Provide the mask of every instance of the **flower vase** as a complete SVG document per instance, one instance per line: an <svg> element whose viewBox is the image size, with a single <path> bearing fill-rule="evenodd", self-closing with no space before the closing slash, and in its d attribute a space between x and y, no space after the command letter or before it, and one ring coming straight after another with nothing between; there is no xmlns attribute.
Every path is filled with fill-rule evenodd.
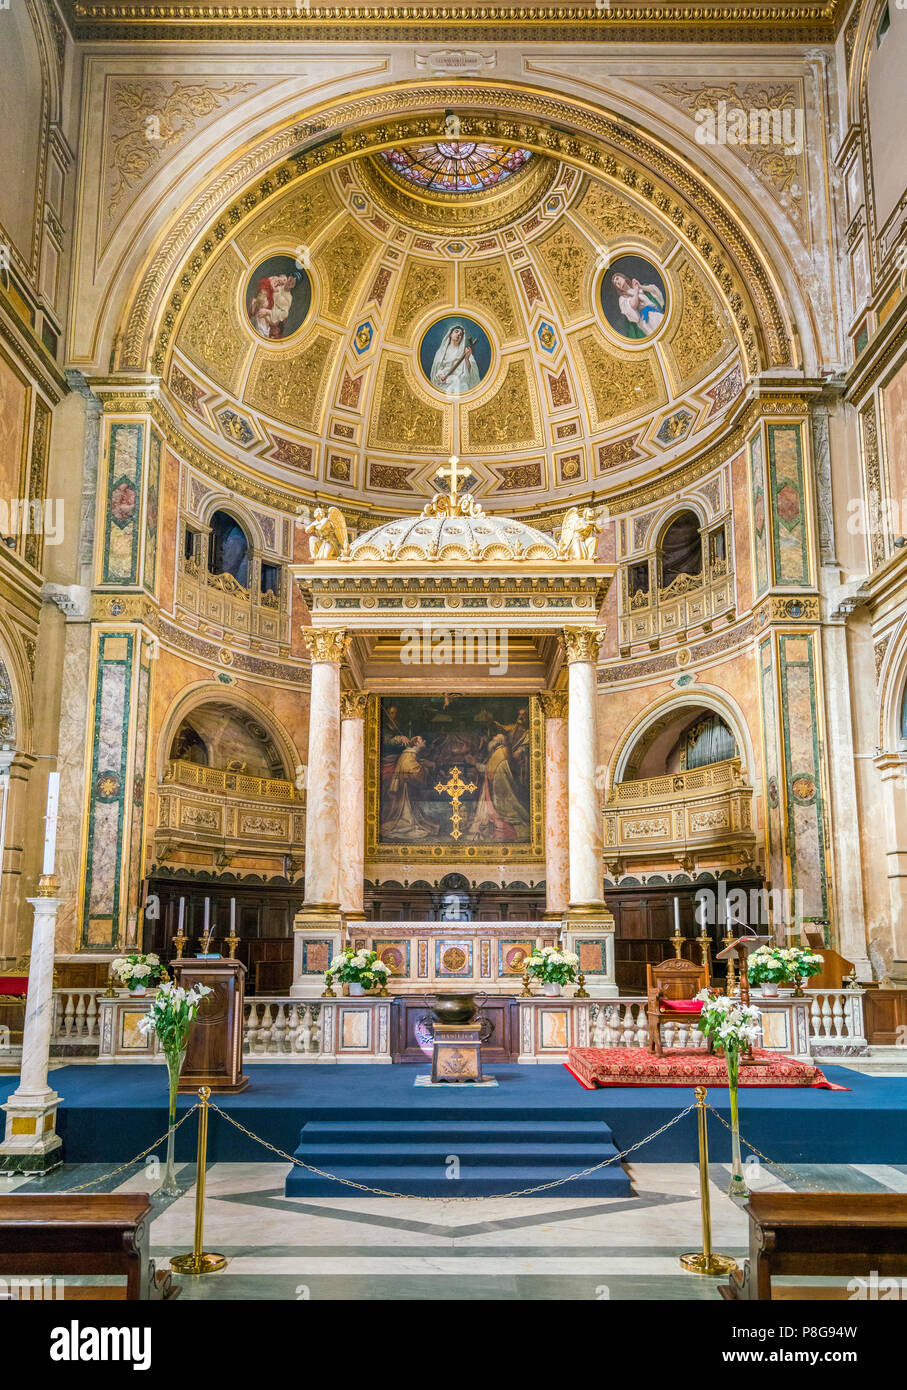
<svg viewBox="0 0 907 1390"><path fill-rule="evenodd" d="M779 988L777 983L765 980L761 984L760 990L762 997L769 998L779 997Z"/></svg>
<svg viewBox="0 0 907 1390"><path fill-rule="evenodd" d="M142 985L134 986L129 988L129 994L136 997L145 995L146 991L146 987Z"/></svg>
<svg viewBox="0 0 907 1390"><path fill-rule="evenodd" d="M350 981L348 987L350 996L361 996L365 994L364 986L360 983Z"/></svg>
<svg viewBox="0 0 907 1390"><path fill-rule="evenodd" d="M562 987L560 983L556 982L546 982L543 986L543 994L551 996L559 996L562 991Z"/></svg>
<svg viewBox="0 0 907 1390"><path fill-rule="evenodd" d="M187 1050L185 1046L180 1050L171 1051L166 1054L169 1079L169 1124L165 1168L161 1185L154 1195L156 1199L175 1198L183 1195L184 1190L177 1183L174 1162L175 1135L174 1130L179 1080Z"/></svg>
<svg viewBox="0 0 907 1390"><path fill-rule="evenodd" d="M745 1182L742 1162L739 1129L738 1090L739 1070L739 1052L736 1047L725 1052L729 1087L732 1142L732 1170L728 1193L730 1197L747 1198L750 1194Z"/></svg>

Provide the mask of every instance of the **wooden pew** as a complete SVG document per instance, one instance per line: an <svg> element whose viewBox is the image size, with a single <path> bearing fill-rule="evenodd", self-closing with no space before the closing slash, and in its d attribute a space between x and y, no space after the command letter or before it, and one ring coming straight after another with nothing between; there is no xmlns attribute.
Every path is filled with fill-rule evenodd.
<svg viewBox="0 0 907 1390"><path fill-rule="evenodd" d="M749 1257L742 1272L732 1272L729 1285L719 1286L724 1299L769 1300L780 1297L823 1297L823 1292L812 1287L772 1291L772 1278L777 1275L801 1275L865 1277L875 1270L881 1277L907 1278L907 1194L830 1192L826 1193L774 1193L752 1194L744 1206L749 1218ZM824 1296L835 1298L842 1294L830 1288Z"/></svg>
<svg viewBox="0 0 907 1390"><path fill-rule="evenodd" d="M11 1276L124 1275L126 1300L168 1299L177 1297L181 1289L173 1285L168 1271L155 1272L149 1253L149 1220L152 1210L147 1193L97 1194L0 1194L0 1279ZM74 1296L106 1298L124 1295L108 1286L95 1286L93 1293L76 1286L70 1291Z"/></svg>

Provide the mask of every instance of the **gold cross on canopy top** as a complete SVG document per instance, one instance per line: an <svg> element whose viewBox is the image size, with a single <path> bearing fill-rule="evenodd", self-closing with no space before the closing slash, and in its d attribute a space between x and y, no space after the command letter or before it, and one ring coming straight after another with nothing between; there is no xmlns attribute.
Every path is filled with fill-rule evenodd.
<svg viewBox="0 0 907 1390"><path fill-rule="evenodd" d="M450 498L452 502L457 499L459 482L468 480L470 472L468 468L459 468L460 461L456 455L452 455L446 468L439 469L437 476L450 482Z"/></svg>
<svg viewBox="0 0 907 1390"><path fill-rule="evenodd" d="M475 792L476 786L475 782L466 783L462 780L459 768L455 766L451 768L449 780L446 784L438 783L435 787L436 792L449 794L451 801L451 838L456 839L461 837L460 825L462 818L460 807L460 799L465 792ZM457 462L453 458L452 463Z"/></svg>

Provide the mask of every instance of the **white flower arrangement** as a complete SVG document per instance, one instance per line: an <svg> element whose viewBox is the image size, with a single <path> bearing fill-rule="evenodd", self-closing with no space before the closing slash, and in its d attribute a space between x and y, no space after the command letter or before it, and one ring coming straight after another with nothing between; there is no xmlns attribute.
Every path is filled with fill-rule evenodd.
<svg viewBox="0 0 907 1390"><path fill-rule="evenodd" d="M759 1040L761 1012L756 1006L742 1004L739 999L726 996L715 995L708 989L703 989L695 998L704 1002L699 1025L704 1035L712 1038L714 1043L722 1048L729 1059L733 1053L737 1058L742 1050Z"/></svg>
<svg viewBox="0 0 907 1390"><path fill-rule="evenodd" d="M549 946L534 949L532 954L525 963L525 969L529 976L546 984L567 984L575 981L580 958L574 953Z"/></svg>
<svg viewBox="0 0 907 1390"><path fill-rule="evenodd" d="M377 953L373 950L347 948L331 961L326 975L343 983L361 985L366 991L385 983L391 972L389 967L379 959Z"/></svg>
<svg viewBox="0 0 907 1390"><path fill-rule="evenodd" d="M761 946L750 955L748 963L748 979L751 984L771 983L775 984L796 983L820 973L824 965L823 956L800 947Z"/></svg>
<svg viewBox="0 0 907 1390"><path fill-rule="evenodd" d="M110 967L110 974L124 987L131 990L141 987L154 987L161 979L166 978L166 969L156 954L132 953L126 956L114 958Z"/></svg>
<svg viewBox="0 0 907 1390"><path fill-rule="evenodd" d="M161 986L153 1000L149 1012L137 1025L139 1029L146 1038L153 1032L157 1034L163 1051L169 1057L185 1050L188 1040L189 1026L196 1016L200 1005L205 996L212 993L211 988L200 983L186 989L167 980Z"/></svg>

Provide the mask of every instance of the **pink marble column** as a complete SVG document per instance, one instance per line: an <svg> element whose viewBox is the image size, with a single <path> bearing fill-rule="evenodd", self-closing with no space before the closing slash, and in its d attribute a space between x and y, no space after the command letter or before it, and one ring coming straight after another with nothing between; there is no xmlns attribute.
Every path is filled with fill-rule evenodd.
<svg viewBox="0 0 907 1390"><path fill-rule="evenodd" d="M566 691L546 691L540 693L539 698L546 720L545 807L546 916L561 918L569 902L568 793L568 697Z"/></svg>
<svg viewBox="0 0 907 1390"><path fill-rule="evenodd" d="M568 766L570 893L570 909L582 912L597 912L603 910L603 847L601 801L596 775L598 753L596 708L597 698L596 672L598 651L605 633L597 627L565 628L563 636L569 674Z"/></svg>
<svg viewBox="0 0 907 1390"><path fill-rule="evenodd" d="M308 629L304 635L312 658L307 786L304 908L340 907L340 829L339 806L340 770L340 666L349 644L350 634L342 629Z"/></svg>
<svg viewBox="0 0 907 1390"><path fill-rule="evenodd" d="M364 918L365 774L364 743L364 722L369 692L347 691L341 694L340 789L340 906L345 918Z"/></svg>

